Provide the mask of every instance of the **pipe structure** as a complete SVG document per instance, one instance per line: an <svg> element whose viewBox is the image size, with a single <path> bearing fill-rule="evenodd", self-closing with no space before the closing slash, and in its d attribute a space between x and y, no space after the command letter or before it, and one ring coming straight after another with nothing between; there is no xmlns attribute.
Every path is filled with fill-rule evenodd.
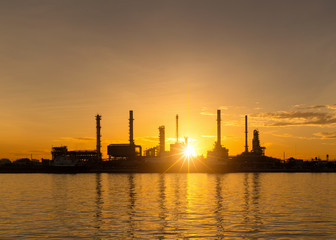
<svg viewBox="0 0 336 240"><path fill-rule="evenodd" d="M246 114L245 116L245 151L247 154L248 150L248 118Z"/></svg>
<svg viewBox="0 0 336 240"><path fill-rule="evenodd" d="M96 147L97 155L97 159L99 162L102 158L101 153L101 132L100 134L101 127L100 123L101 117L102 116L97 114L96 117L96 126L97 136L96 138L97 142Z"/></svg>
<svg viewBox="0 0 336 240"><path fill-rule="evenodd" d="M176 116L176 143L178 143L179 134L178 133L178 113Z"/></svg>
<svg viewBox="0 0 336 240"><path fill-rule="evenodd" d="M221 110L217 110L217 147L220 148L221 146Z"/></svg>
<svg viewBox="0 0 336 240"><path fill-rule="evenodd" d="M133 110L130 110L129 113L129 141L131 146L134 146L133 128L133 120L134 122L133 115Z"/></svg>

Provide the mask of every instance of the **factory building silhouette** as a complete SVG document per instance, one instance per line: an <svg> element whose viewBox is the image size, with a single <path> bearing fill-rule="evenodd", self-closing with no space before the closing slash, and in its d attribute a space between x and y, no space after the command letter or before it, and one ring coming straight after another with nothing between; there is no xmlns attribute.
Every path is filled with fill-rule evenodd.
<svg viewBox="0 0 336 240"><path fill-rule="evenodd" d="M229 156L229 150L221 145L221 110L217 110L217 141L216 141L214 149L212 151L208 151L207 156L210 159L220 160L220 159L224 160L228 160Z"/></svg>
<svg viewBox="0 0 336 240"><path fill-rule="evenodd" d="M112 159L116 160L129 159L133 159L137 157L141 157L142 155L142 148L140 145L136 145L134 142L134 136L133 131L134 133L133 123L134 119L133 116L133 112L131 109L129 112L129 144L112 144L108 145L107 149L107 153L109 157L109 160L113 160Z"/></svg>
<svg viewBox="0 0 336 240"><path fill-rule="evenodd" d="M121 144L112 143L107 145L107 152L108 158L103 159L101 151L101 127L102 116L98 114L95 116L96 124L96 150L68 150L67 146L62 146L52 147L51 154L52 160L42 159L41 163L24 158L14 162L2 161L0 167L0 172L112 172L129 173L154 172L158 172L162 173L167 172L217 172L221 173L230 172L284 172L307 171L327 171L336 172L336 161L328 161L329 155L326 161L316 158L311 161L305 161L298 159L291 158L282 160L265 155L266 148L260 145L260 133L258 129L254 129L251 144L251 150L249 150L248 141L248 115L245 116L245 130L244 128L245 145L241 154L234 156L229 156L229 149L222 145L221 118L221 110L217 110L216 127L217 125L217 137L213 149L209 150L206 157L200 156L193 156L186 154L188 147L188 137L184 137L184 142L179 137L179 115L176 115L175 121L176 125L176 139L174 143L170 144L170 148L166 150L166 127L162 125L158 127L158 144L154 147L142 151L142 146L136 144L134 140L134 124L133 111L129 110L129 142Z"/></svg>
<svg viewBox="0 0 336 240"><path fill-rule="evenodd" d="M154 147L145 150L143 155L141 145L135 144L134 137L134 124L133 111L129 110L129 143L117 144L111 144L107 145L107 150L108 160L103 160L101 152L101 115L96 115L96 150L68 151L67 146L55 147L52 148L52 158L51 165L56 166L78 166L82 165L93 166L98 166L101 161L105 167L118 166L124 169L127 164L125 162L132 162L137 161L131 166L139 169L148 167L149 169L157 167L159 169L160 164L165 167L172 163L176 158L180 158L183 154L184 149L188 147L188 137L183 141L179 141L179 116L176 114L176 139L175 143L170 144L170 148L168 152L165 147L166 143L165 126L158 126L158 145ZM207 158L193 157L193 164L199 160L208 166L216 167L216 169L228 169L235 170L247 168L260 169L280 167L280 160L265 156L265 147L260 146L259 132L256 128L253 132L252 151L248 150L248 119L245 115L245 151L241 154L230 158L228 149L221 144L221 110L217 110L217 140L214 144L214 149L207 151ZM106 165L109 161L111 165ZM200 169L205 167L200 165ZM187 169L190 170L190 165Z"/></svg>

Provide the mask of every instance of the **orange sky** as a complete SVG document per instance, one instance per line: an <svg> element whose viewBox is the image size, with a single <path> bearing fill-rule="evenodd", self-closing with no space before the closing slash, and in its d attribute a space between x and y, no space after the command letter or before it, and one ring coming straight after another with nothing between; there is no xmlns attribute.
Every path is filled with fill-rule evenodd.
<svg viewBox="0 0 336 240"><path fill-rule="evenodd" d="M266 155L282 158L285 151L286 156L308 159L316 156L324 159L327 153L331 159L336 159L336 107L335 103L336 51L336 6L334 1L277 2L271 1L132 1L88 1L84 0L32 1L0 1L0 84L2 92L0 98L0 158L15 159L21 157L50 158L51 146L67 145L71 149L95 149L95 116L98 112L102 117L103 154L106 158L106 144L128 141L128 110L134 110L135 141L145 149L158 144L158 127L165 124L167 140L175 137L175 114L180 115L180 137L188 136L193 139L199 154L203 154L213 146L216 133L216 109L222 109L222 145L228 148L230 155L240 154L244 149L244 114L249 115L249 145L251 146L253 128L260 130L261 145L266 146Z"/></svg>

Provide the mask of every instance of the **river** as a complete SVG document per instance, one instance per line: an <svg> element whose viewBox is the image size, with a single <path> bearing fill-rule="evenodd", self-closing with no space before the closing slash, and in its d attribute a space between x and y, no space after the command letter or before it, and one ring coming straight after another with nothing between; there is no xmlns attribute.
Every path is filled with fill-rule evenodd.
<svg viewBox="0 0 336 240"><path fill-rule="evenodd" d="M0 174L0 239L7 239L190 239L294 239L336 239L336 173L243 173L221 174L109 174Z"/></svg>

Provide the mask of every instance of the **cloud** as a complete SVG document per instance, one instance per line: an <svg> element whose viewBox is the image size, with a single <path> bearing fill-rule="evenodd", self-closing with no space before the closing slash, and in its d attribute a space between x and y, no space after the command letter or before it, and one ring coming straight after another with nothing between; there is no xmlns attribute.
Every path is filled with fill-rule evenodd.
<svg viewBox="0 0 336 240"><path fill-rule="evenodd" d="M166 138L166 143L176 143L176 138ZM189 137L188 138L188 142L197 142L197 139L196 139ZM185 138L183 137L184 138L179 137L179 142L183 143L185 142Z"/></svg>
<svg viewBox="0 0 336 240"><path fill-rule="evenodd" d="M234 127L241 126L241 121L237 121L235 120L229 121L225 119L223 119L222 122L222 126L223 126L229 127L228 126Z"/></svg>
<svg viewBox="0 0 336 240"><path fill-rule="evenodd" d="M336 104L324 105L319 105L305 106L302 104L298 104L300 105L295 105L294 108L297 108L303 110L319 109L331 109L336 110Z"/></svg>
<svg viewBox="0 0 336 240"><path fill-rule="evenodd" d="M207 107L202 107L200 114L202 115L211 116L215 116L217 115L217 111L218 109L221 110L225 111L230 109L232 110L242 108L239 106L227 106L221 105L223 106L220 106L216 109L213 111L209 111Z"/></svg>
<svg viewBox="0 0 336 240"><path fill-rule="evenodd" d="M315 133L314 135L319 137L323 139L336 139L336 131L332 132L323 132Z"/></svg>
<svg viewBox="0 0 336 240"><path fill-rule="evenodd" d="M232 117L233 114L225 113L221 112L221 122L222 126L240 126L241 124L241 122L236 120L227 120ZM210 113L206 107L203 107L200 113L201 115L210 116L217 116L217 110ZM221 109L228 109L232 107L230 106L222 106L218 108ZM240 106L236 107L234 108L240 108L238 107Z"/></svg>
<svg viewBox="0 0 336 240"><path fill-rule="evenodd" d="M200 114L202 115L209 116L215 116L217 114L215 110L214 112L209 112L207 107L202 107Z"/></svg>
<svg viewBox="0 0 336 240"><path fill-rule="evenodd" d="M330 109L336 110L336 104L331 104L333 105L328 105L326 106Z"/></svg>
<svg viewBox="0 0 336 240"><path fill-rule="evenodd" d="M251 114L252 117L260 118L264 119L264 126L300 126L311 125L320 126L331 125L336 123L336 117L335 113L327 112L302 111L301 111L280 111L272 113L267 113ZM322 105L317 106L313 106L317 109L322 107Z"/></svg>
<svg viewBox="0 0 336 240"><path fill-rule="evenodd" d="M201 137L206 138L216 138L216 136L212 135L201 135Z"/></svg>
<svg viewBox="0 0 336 240"><path fill-rule="evenodd" d="M289 138L293 138L294 136L290 134L286 133L281 134L275 133L274 133L271 135L278 137Z"/></svg>
<svg viewBox="0 0 336 240"><path fill-rule="evenodd" d="M76 137L78 138L73 138L74 140L85 141L94 141L97 139L93 137Z"/></svg>
<svg viewBox="0 0 336 240"><path fill-rule="evenodd" d="M225 135L221 137L223 138L221 139L239 139L242 137L240 136L226 135Z"/></svg>
<svg viewBox="0 0 336 240"><path fill-rule="evenodd" d="M79 142L86 141L94 141L97 139L93 137L62 137L59 139L54 141L77 141L75 142L81 141Z"/></svg>
<svg viewBox="0 0 336 240"><path fill-rule="evenodd" d="M166 138L166 142L169 143L175 143L176 142L176 138ZM184 138L179 138L180 143L181 142L184 142Z"/></svg>
<svg viewBox="0 0 336 240"><path fill-rule="evenodd" d="M272 135L277 137L288 138L292 138L301 139L310 140L327 139L336 139L336 131L332 132L323 132L315 133L314 132L313 137L309 137L297 136L287 133L280 134L276 133L273 133Z"/></svg>
<svg viewBox="0 0 336 240"><path fill-rule="evenodd" d="M240 138L240 136L238 137L239 136L225 135L220 136L223 138L221 139L236 139ZM218 137L214 135L201 135L201 137L210 139L211 138L215 139L216 138Z"/></svg>
<svg viewBox="0 0 336 240"><path fill-rule="evenodd" d="M159 142L159 138L158 137L150 136L146 136L142 137L137 137L134 139L138 141L153 142L157 143Z"/></svg>
<svg viewBox="0 0 336 240"><path fill-rule="evenodd" d="M288 138L292 138L299 139L310 140L317 139L319 138L313 137L309 137L297 136L287 133L280 134L274 133L272 135L277 137Z"/></svg>
<svg viewBox="0 0 336 240"><path fill-rule="evenodd" d="M207 116L215 116L216 114L217 113L205 112L207 111L203 111L199 114Z"/></svg>
<svg viewBox="0 0 336 240"><path fill-rule="evenodd" d="M307 109L318 109L325 108L328 106L326 105L315 105L307 107Z"/></svg>
<svg viewBox="0 0 336 240"><path fill-rule="evenodd" d="M336 146L336 142L332 142L334 143L320 143L324 145L329 145Z"/></svg>
<svg viewBox="0 0 336 240"><path fill-rule="evenodd" d="M230 109L229 108L229 106L221 106L217 109L226 110Z"/></svg>
<svg viewBox="0 0 336 240"><path fill-rule="evenodd" d="M70 137L66 139L77 141L94 141L97 139L93 137Z"/></svg>

